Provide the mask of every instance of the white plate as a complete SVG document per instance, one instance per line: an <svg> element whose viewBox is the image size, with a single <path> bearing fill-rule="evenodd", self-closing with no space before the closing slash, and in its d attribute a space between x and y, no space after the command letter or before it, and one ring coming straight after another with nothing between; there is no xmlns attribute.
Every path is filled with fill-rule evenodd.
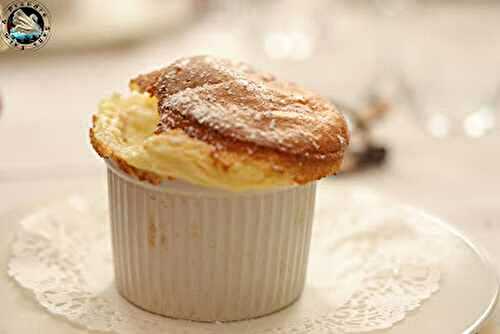
<svg viewBox="0 0 500 334"><path fill-rule="evenodd" d="M24 210L23 228L20 235L25 238L27 233L42 241L42 251L26 252L11 261L11 271L20 284L34 292L39 303L80 326L101 329L110 328L123 333L138 332L133 326L140 325L143 333L269 333L339 333L346 329L352 333L370 332L372 328L377 333L438 333L442 334L475 333L493 311L498 295L498 283L491 265L480 249L449 225L416 209L401 206L364 189L352 189L325 182L320 185L309 269L308 283L300 301L284 311L252 321L223 324L203 324L169 319L149 314L132 306L119 297L112 284L112 271L107 246L109 242L106 230L104 200L103 192L76 194L36 209ZM43 250L52 249L69 258L83 258L81 269L91 284L76 287L75 293L88 292L106 305L101 314L92 302L85 303L83 311L72 317L48 297L44 296L42 276L50 278L50 269L43 269ZM65 321L45 317L46 310L33 304L33 294L23 294L2 274L0 278L0 293L6 306L0 320L0 329L9 328L8 332L26 332L77 333L81 330L69 327ZM13 227L20 221L18 215L2 219L0 226L0 265L7 265L8 246L13 237ZM72 304L62 292L65 284L61 281L54 285L55 295ZM118 322L105 314L109 310L129 319ZM15 246L23 246L22 237ZM89 318L88 309L94 312ZM356 293L365 297L356 298Z"/></svg>

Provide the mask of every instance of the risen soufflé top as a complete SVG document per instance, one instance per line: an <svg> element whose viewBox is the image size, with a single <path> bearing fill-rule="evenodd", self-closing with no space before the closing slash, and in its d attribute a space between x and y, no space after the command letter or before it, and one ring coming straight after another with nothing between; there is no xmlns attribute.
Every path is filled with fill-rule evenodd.
<svg viewBox="0 0 500 334"><path fill-rule="evenodd" d="M179 179L193 184L236 191L288 186L307 183L335 173L339 170L349 139L346 121L340 112L325 99L292 83L278 80L270 74L258 72L246 64L208 56L181 58L165 68L141 75L131 80L130 85L132 92L129 96L114 95L103 100L94 116L90 136L93 147L103 157L109 159L125 172L142 180L157 184L167 179Z"/></svg>

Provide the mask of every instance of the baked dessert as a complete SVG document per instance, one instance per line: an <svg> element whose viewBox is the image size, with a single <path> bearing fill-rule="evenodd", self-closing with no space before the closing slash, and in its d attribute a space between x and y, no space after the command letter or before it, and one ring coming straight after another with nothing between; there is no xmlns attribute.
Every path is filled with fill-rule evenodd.
<svg viewBox="0 0 500 334"><path fill-rule="evenodd" d="M314 207L316 180L339 170L349 138L346 122L341 114L323 98L294 84L277 80L271 75L259 72L244 64L212 57L199 56L179 60L165 68L131 79L131 96L113 95L102 102L94 115L90 136L92 145L108 165L108 184L116 285L121 295L131 302L146 310L170 317L200 321L232 321L252 318L278 311L297 300L304 288Z"/></svg>
<svg viewBox="0 0 500 334"><path fill-rule="evenodd" d="M93 146L102 157L110 158L126 173L158 185L162 180L175 178L200 185L231 190L244 190L304 184L335 173L339 170L343 155L349 140L347 125L342 115L328 101L294 84L277 80L271 75L258 72L246 65L223 59L203 56L180 59L166 68L143 75L131 80L130 87L135 93L128 97L114 96L103 101L99 112L95 115L90 133Z"/></svg>

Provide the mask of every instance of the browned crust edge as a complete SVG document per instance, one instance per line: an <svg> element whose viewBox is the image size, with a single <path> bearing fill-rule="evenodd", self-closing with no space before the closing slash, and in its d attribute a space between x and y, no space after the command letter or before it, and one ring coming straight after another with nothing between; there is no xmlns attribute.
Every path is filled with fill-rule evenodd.
<svg viewBox="0 0 500 334"><path fill-rule="evenodd" d="M95 135L92 127L89 131L90 142L92 146L99 156L105 159L110 159L115 162L118 168L127 174L140 180L145 181L154 185L160 184L164 178L157 174L153 172L148 171L134 167L118 156L108 147L100 142ZM95 115L93 118L93 126L96 120Z"/></svg>

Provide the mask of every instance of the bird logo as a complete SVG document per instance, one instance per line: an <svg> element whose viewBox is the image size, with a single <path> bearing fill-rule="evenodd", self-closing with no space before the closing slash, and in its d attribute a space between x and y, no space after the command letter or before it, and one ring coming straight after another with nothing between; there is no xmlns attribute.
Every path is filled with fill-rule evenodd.
<svg viewBox="0 0 500 334"><path fill-rule="evenodd" d="M21 9L19 9L14 12L13 17L13 26L10 32L11 37L22 42L30 42L39 38L42 32L40 25L38 23L38 17L34 14L28 15Z"/></svg>
<svg viewBox="0 0 500 334"><path fill-rule="evenodd" d="M45 7L39 3L32 0L30 1L15 1L4 7L4 13L1 18L2 38L8 46L22 50L39 48L44 45L48 38L51 30L48 13Z"/></svg>

